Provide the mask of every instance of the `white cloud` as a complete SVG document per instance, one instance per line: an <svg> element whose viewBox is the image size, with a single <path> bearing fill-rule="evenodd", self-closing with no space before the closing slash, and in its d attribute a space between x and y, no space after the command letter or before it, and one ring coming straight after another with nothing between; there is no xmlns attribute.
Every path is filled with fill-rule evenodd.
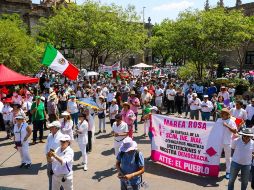
<svg viewBox="0 0 254 190"><path fill-rule="evenodd" d="M194 5L194 2L185 0L178 2L174 2L162 4L154 7L153 10L157 11L161 11L176 10L181 11L179 10L184 10Z"/></svg>

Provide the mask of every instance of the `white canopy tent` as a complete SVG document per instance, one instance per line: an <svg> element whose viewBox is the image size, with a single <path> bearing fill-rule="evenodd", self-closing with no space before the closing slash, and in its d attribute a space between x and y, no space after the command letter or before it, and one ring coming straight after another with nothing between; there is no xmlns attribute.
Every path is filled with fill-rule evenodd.
<svg viewBox="0 0 254 190"><path fill-rule="evenodd" d="M131 67L136 68L152 68L153 66L145 64L146 63L140 63Z"/></svg>

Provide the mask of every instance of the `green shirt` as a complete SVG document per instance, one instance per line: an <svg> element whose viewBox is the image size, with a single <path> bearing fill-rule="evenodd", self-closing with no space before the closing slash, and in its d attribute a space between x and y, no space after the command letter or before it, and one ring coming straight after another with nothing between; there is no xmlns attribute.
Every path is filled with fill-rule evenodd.
<svg viewBox="0 0 254 190"><path fill-rule="evenodd" d="M145 106L144 104L144 108L143 111L144 115L151 113L151 108L153 107L149 104Z"/></svg>
<svg viewBox="0 0 254 190"><path fill-rule="evenodd" d="M44 120L45 118L44 111L45 109L43 101L42 103L41 101L37 107L37 111L35 111L32 115L32 121L39 120ZM35 107L36 109L36 102L34 102L31 107L31 109L32 111Z"/></svg>

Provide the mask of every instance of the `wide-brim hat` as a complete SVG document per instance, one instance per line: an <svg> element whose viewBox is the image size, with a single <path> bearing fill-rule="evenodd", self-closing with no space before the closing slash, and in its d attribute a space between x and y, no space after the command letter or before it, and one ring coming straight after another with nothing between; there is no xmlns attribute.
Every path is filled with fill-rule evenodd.
<svg viewBox="0 0 254 190"><path fill-rule="evenodd" d="M133 138L127 137L122 141L122 145L121 143L119 150L121 152L128 152L132 150L137 150L137 144L136 142L131 139Z"/></svg>
<svg viewBox="0 0 254 190"><path fill-rule="evenodd" d="M131 91L130 94L131 95L136 95L135 91Z"/></svg>
<svg viewBox="0 0 254 190"><path fill-rule="evenodd" d="M18 115L14 118L17 119L24 119L26 118L22 115Z"/></svg>
<svg viewBox="0 0 254 190"><path fill-rule="evenodd" d="M130 108L130 104L127 102L125 102L121 105L124 106L129 106Z"/></svg>
<svg viewBox="0 0 254 190"><path fill-rule="evenodd" d="M224 108L220 111L226 113L228 113L230 115L231 115L230 111L226 108Z"/></svg>
<svg viewBox="0 0 254 190"><path fill-rule="evenodd" d="M74 95L72 95L68 98L73 99L71 98L76 98L76 96Z"/></svg>
<svg viewBox="0 0 254 190"><path fill-rule="evenodd" d="M60 128L61 128L61 123L58 121L54 121L46 126L49 128L53 127Z"/></svg>
<svg viewBox="0 0 254 190"><path fill-rule="evenodd" d="M193 93L192 95L193 97L197 97L197 93Z"/></svg>
<svg viewBox="0 0 254 190"><path fill-rule="evenodd" d="M62 141L70 141L71 139L69 135L64 134L59 140Z"/></svg>
<svg viewBox="0 0 254 190"><path fill-rule="evenodd" d="M65 116L70 116L70 113L66 111L65 111L60 115Z"/></svg>
<svg viewBox="0 0 254 190"><path fill-rule="evenodd" d="M202 96L205 98L209 98L209 96L207 95Z"/></svg>
<svg viewBox="0 0 254 190"><path fill-rule="evenodd" d="M254 135L251 129L247 128L243 129L243 130L239 132L239 135L247 136L254 137Z"/></svg>
<svg viewBox="0 0 254 190"><path fill-rule="evenodd" d="M113 97L112 102L116 102L118 101L114 98Z"/></svg>
<svg viewBox="0 0 254 190"><path fill-rule="evenodd" d="M105 97L101 95L102 96L98 96L100 97L98 98L105 99Z"/></svg>

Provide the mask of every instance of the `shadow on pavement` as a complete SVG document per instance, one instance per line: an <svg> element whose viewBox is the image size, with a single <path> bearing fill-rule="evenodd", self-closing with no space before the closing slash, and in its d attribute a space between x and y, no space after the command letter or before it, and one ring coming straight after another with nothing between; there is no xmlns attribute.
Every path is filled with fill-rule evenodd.
<svg viewBox="0 0 254 190"><path fill-rule="evenodd" d="M109 134L104 134L96 137L96 139L101 139L108 138L112 137L111 133L107 133Z"/></svg>
<svg viewBox="0 0 254 190"><path fill-rule="evenodd" d="M14 188L6 187L0 186L0 190L24 190L26 189Z"/></svg>
<svg viewBox="0 0 254 190"><path fill-rule="evenodd" d="M109 177L117 173L117 170L113 168L111 168L106 170L100 171L95 172L95 175L91 178L97 180L99 181L97 182L99 182L105 178Z"/></svg>
<svg viewBox="0 0 254 190"><path fill-rule="evenodd" d="M0 176L17 175L38 175L39 170L41 169L41 164L43 163L40 163L36 164L32 164L31 168L28 169L24 168L19 168L19 166L10 167L0 168Z"/></svg>
<svg viewBox="0 0 254 190"><path fill-rule="evenodd" d="M136 144L150 144L150 142L149 138L147 138L143 136L137 136L132 139L134 140L138 143Z"/></svg>
<svg viewBox="0 0 254 190"><path fill-rule="evenodd" d="M222 181L224 178L224 176L218 177L220 178L205 177L197 176L172 169L156 163L146 161L145 166L145 172L148 173L155 175L169 178L173 179L180 180L191 183L194 183L199 186L208 187L217 187L219 186L218 182Z"/></svg>
<svg viewBox="0 0 254 190"><path fill-rule="evenodd" d="M103 151L103 152L100 153L104 156L106 156L113 155L114 153L114 148L111 148L111 149Z"/></svg>
<svg viewBox="0 0 254 190"><path fill-rule="evenodd" d="M0 147L12 145L10 144L13 144L13 148L15 146L13 141L8 141L10 142L5 142L0 144Z"/></svg>

